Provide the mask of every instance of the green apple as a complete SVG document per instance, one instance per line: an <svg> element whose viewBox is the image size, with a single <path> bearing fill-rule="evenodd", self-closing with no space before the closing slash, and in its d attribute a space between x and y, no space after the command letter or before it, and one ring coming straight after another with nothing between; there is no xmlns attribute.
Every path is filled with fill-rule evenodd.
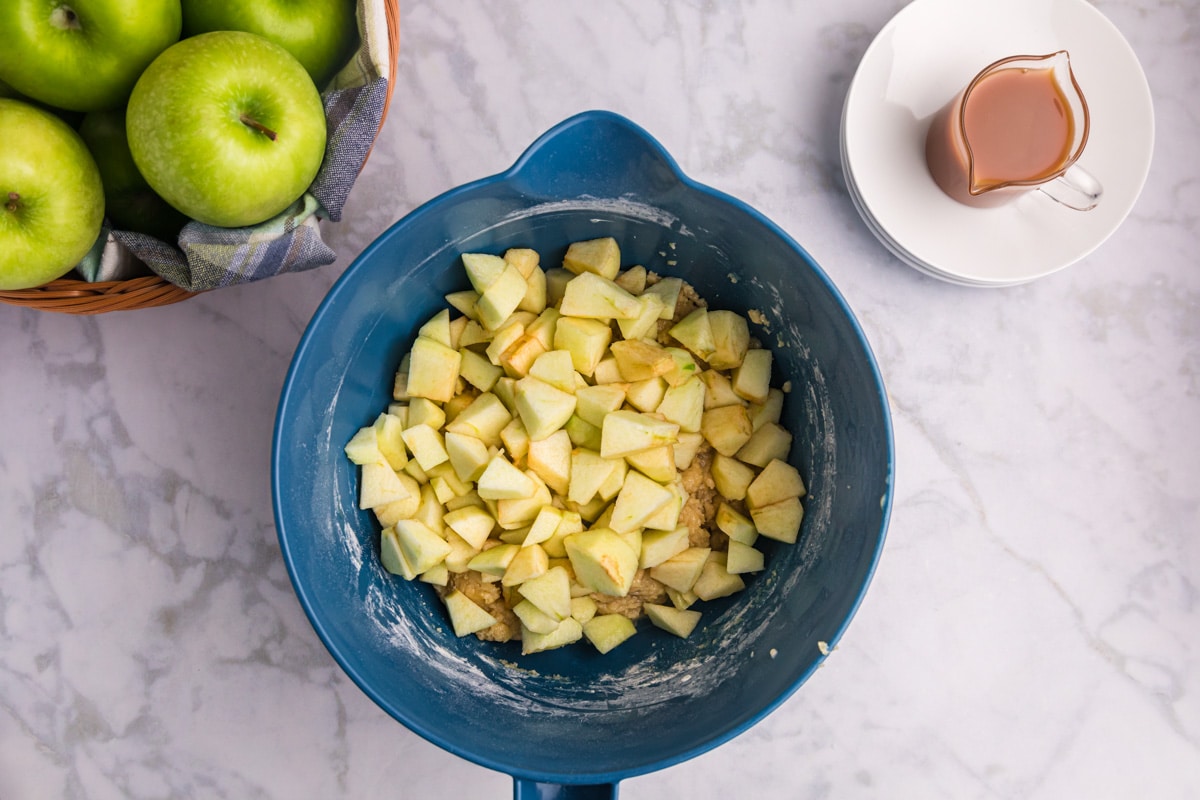
<svg viewBox="0 0 1200 800"><path fill-rule="evenodd" d="M258 34L287 49L306 69L317 86L322 88L349 59L357 42L356 3L351 0L200 0L182 0L184 36L189 36L212 31L235 30Z"/></svg>
<svg viewBox="0 0 1200 800"><path fill-rule="evenodd" d="M106 215L114 228L148 234L163 241L174 242L188 219L155 193L136 167L128 146L124 109L90 112L83 119L78 131L97 162L103 184Z"/></svg>
<svg viewBox="0 0 1200 800"><path fill-rule="evenodd" d="M255 34L225 31L198 35L171 46L152 62L135 85L127 110L127 134L134 161L149 184L174 207L192 218L217 227L252 226L276 215L300 198L313 180L323 160L326 141L326 121L320 96L303 66L283 48Z"/></svg>
<svg viewBox="0 0 1200 800"><path fill-rule="evenodd" d="M55 116L18 100L0 99L0 131L4 140L0 152L0 289L11 290L36 287L67 274L95 244L103 222L104 200L100 172L80 136Z"/></svg>
<svg viewBox="0 0 1200 800"><path fill-rule="evenodd" d="M123 0L6 0L0 7L0 78L24 95L56 107L80 111L116 108L124 104L139 76L155 57L180 38L182 19L179 0L140 0L136 4Z"/></svg>

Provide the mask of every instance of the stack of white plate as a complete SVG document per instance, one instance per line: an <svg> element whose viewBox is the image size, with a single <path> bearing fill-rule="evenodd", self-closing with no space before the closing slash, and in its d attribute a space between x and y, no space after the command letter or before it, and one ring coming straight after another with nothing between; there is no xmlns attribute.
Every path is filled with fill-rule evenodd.
<svg viewBox="0 0 1200 800"><path fill-rule="evenodd" d="M847 93L841 127L841 156L848 193L872 233L904 263L930 276L965 286L1000 287L1026 283L1069 266L1098 248L1126 218L1142 189L1153 152L1154 122L1150 91L1138 59L1119 31L1086 0L914 0L885 25L864 55ZM924 138L931 116L988 64L1009 55L1050 53L1062 49L1069 51L1072 68L1090 108L1091 134L1079 164L1104 185L1100 206L1088 212L1073 211L1035 190L1000 208L974 209L948 198L929 177L924 158Z"/></svg>

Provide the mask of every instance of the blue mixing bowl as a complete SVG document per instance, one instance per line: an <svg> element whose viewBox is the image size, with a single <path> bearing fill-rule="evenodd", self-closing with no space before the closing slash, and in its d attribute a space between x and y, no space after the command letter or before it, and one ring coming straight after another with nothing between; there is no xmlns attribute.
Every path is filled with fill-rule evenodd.
<svg viewBox="0 0 1200 800"><path fill-rule="evenodd" d="M850 309L816 262L782 230L740 201L689 180L656 140L628 120L607 112L587 112L567 120L540 137L507 172L446 192L394 224L353 262L319 307L298 346L283 388L274 433L272 484L278 538L298 598L330 653L360 688L390 715L426 739L468 760L514 776L516 798L615 797L619 780L684 761L736 736L777 707L811 675L840 637L862 599L882 549L892 498L893 442L886 395L868 344ZM746 591L705 605L701 625L686 641L651 629L603 656L584 644L522 657L518 645L455 638L431 586L390 575L379 566L377 522L357 508L357 471L342 454L344 443L388 405L394 372L421 324L445 304L444 294L469 287L458 256L528 246L541 252L543 266L559 264L568 242L610 235L619 240L623 263L683 277L715 308L761 312L765 321L751 330L774 353L776 381L790 380L782 422L794 435L791 460L809 484L804 523L796 546L765 544L768 569L748 578Z"/></svg>

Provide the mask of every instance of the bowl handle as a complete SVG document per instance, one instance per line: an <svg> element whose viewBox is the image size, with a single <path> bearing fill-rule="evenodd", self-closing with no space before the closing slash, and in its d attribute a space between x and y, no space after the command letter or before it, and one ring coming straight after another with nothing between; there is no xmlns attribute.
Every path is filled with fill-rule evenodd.
<svg viewBox="0 0 1200 800"><path fill-rule="evenodd" d="M514 777L514 800L617 800L618 784L557 784L540 782Z"/></svg>
<svg viewBox="0 0 1200 800"><path fill-rule="evenodd" d="M592 110L578 114L551 128L528 147L507 173L506 178L525 194L543 198L570 199L581 197L613 198L635 194L644 199L657 197L675 187L684 179L676 163L662 145L644 130L623 116L607 111Z"/></svg>

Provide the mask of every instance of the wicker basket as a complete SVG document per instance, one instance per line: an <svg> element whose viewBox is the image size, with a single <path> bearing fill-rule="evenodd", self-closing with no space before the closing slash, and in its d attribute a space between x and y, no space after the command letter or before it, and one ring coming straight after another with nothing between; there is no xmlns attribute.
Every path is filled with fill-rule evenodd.
<svg viewBox="0 0 1200 800"><path fill-rule="evenodd" d="M171 283L160 277L152 275L117 281L95 282L67 278L59 279L31 289L0 291L0 302L47 311L71 314L91 315L117 311L170 305L190 298L200 293L186 290ZM389 76L384 108L380 123L381 129L394 91L396 65L399 51L399 15L398 0L382 0L386 12L389 50Z"/></svg>

